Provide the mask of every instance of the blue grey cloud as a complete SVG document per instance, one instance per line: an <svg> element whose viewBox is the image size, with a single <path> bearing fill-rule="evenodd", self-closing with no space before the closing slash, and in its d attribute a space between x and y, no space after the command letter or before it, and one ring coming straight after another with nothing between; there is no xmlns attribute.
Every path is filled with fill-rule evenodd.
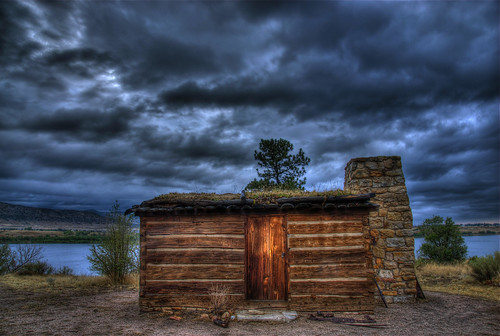
<svg viewBox="0 0 500 336"><path fill-rule="evenodd" d="M256 176L253 154L261 138L286 138L311 157L307 188L341 185L344 164L352 157L401 154L416 224L433 215L451 216L458 222L499 221L500 186L499 57L498 1L468 1L388 2L384 1L254 2L117 2L3 1L0 5L0 68L0 149L4 163L0 169L0 201L27 205L106 209L117 198L125 207L168 191L237 192Z"/></svg>

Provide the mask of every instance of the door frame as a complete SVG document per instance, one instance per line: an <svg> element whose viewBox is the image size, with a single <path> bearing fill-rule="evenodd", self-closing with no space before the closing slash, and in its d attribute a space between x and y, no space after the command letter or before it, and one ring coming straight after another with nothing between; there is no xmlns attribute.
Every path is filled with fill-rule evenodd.
<svg viewBox="0 0 500 336"><path fill-rule="evenodd" d="M289 297L289 262L288 235L287 214L251 214L245 216L245 272L244 276L245 294L245 299L255 301L274 301L278 302L287 301ZM275 217L281 218L281 223L283 230L283 242L284 256L283 258L284 298L279 300L268 299L259 300L261 299L252 299L248 298L248 291L249 281L248 277L249 271L249 267L248 263L249 259L248 241L249 233L249 220L252 218L262 218L265 217Z"/></svg>

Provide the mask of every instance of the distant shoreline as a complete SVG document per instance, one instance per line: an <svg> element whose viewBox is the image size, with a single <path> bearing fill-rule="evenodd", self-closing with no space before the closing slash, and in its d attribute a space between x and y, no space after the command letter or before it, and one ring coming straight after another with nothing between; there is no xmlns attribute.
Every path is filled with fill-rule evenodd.
<svg viewBox="0 0 500 336"><path fill-rule="evenodd" d="M104 232L100 231L84 230L29 230L7 229L0 229L0 244L27 244L31 243L36 244L66 243L71 244L96 244L102 242Z"/></svg>
<svg viewBox="0 0 500 336"><path fill-rule="evenodd" d="M472 225L457 225L459 228L463 236L475 236L496 235L500 235L500 227L495 224L479 225L476 224ZM414 226L413 230L415 238L423 238L423 234L420 231L420 226Z"/></svg>

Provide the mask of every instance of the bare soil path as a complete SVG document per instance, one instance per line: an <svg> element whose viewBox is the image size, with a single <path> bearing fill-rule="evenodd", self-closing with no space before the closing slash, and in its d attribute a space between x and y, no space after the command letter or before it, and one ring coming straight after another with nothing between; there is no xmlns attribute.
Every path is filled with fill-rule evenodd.
<svg viewBox="0 0 500 336"><path fill-rule="evenodd" d="M378 324L386 324L387 328L379 329L340 325L329 322L311 321L304 315L294 322L282 324L232 322L226 330L208 321L201 320L196 316L186 316L180 321L171 320L163 314L139 313L137 291L130 290L101 292L96 294L52 294L20 291L0 284L0 335L276 335L283 336L306 335L310 336L319 335L500 335L500 303L462 296L433 292L426 293L428 299L414 304L400 305L392 305L387 309L381 305L376 310L374 317Z"/></svg>

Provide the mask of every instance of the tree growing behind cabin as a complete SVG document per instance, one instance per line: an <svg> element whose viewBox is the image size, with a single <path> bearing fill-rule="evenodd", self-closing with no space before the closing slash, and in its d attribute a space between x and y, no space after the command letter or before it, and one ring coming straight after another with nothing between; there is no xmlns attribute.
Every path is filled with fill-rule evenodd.
<svg viewBox="0 0 500 336"><path fill-rule="evenodd" d="M441 216L435 216L432 218L426 219L423 223L420 230L424 237L424 242L419 250L419 254L422 258L440 262L446 262L461 261L465 259L467 255L467 248L459 228L454 222L451 217L447 217L445 221Z"/></svg>
<svg viewBox="0 0 500 336"><path fill-rule="evenodd" d="M90 249L90 254L87 258L91 264L91 270L95 271L102 275L108 277L113 284L123 284L127 275L134 272L138 269L139 260L137 251L138 241L137 235L132 231L132 216L126 216L120 213L118 202L115 202L109 215L108 226L100 245L92 245Z"/></svg>
<svg viewBox="0 0 500 336"><path fill-rule="evenodd" d="M254 157L258 164L257 172L260 179L255 179L246 186L245 190L250 191L261 191L275 188L288 190L297 189L303 190L307 179L304 176L306 172L305 168L310 162L310 158L306 157L301 147L296 155L291 153L294 147L288 140L281 139L261 139L259 146L259 151L254 151Z"/></svg>

